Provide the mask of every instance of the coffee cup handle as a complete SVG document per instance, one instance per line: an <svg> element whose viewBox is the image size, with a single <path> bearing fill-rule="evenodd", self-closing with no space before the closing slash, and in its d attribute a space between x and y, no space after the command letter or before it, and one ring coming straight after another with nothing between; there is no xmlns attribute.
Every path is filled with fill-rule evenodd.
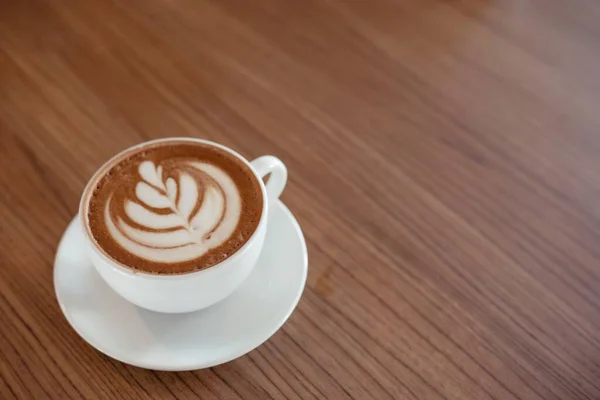
<svg viewBox="0 0 600 400"><path fill-rule="evenodd" d="M268 181L265 184L268 200L271 202L278 199L285 187L287 180L287 169L284 163L274 156L267 155L256 158L250 163L261 179L263 179L270 174Z"/></svg>

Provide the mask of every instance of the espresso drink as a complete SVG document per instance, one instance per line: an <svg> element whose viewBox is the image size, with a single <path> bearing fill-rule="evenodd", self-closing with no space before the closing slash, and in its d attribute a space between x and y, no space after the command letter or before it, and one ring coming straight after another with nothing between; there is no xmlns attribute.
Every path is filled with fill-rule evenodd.
<svg viewBox="0 0 600 400"><path fill-rule="evenodd" d="M157 143L133 150L105 167L87 194L85 211L90 232L98 247L110 257L125 266L138 271L160 274L180 274L208 268L232 255L247 241L257 228L262 212L263 202L260 184L245 163L226 151L207 144L184 141L170 141Z"/></svg>

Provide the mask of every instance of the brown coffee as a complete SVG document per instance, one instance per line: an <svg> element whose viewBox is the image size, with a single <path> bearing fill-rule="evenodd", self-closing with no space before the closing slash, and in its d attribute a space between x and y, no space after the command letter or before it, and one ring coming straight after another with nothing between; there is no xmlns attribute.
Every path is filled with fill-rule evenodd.
<svg viewBox="0 0 600 400"><path fill-rule="evenodd" d="M86 205L83 210L90 233L100 249L113 259L124 266L143 272L161 274L182 274L208 268L226 259L242 247L256 230L262 214L263 202L260 183L247 165L231 153L212 145L182 140L153 143L127 152L102 169L84 197Z"/></svg>

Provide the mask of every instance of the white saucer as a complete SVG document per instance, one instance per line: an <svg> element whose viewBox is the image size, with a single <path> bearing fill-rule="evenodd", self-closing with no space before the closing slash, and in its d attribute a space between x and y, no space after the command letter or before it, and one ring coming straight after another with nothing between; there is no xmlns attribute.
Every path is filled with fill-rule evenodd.
<svg viewBox="0 0 600 400"><path fill-rule="evenodd" d="M270 338L286 321L296 306L304 289L307 273L307 250L302 232L295 218L283 203L277 201L271 206L264 249L254 270L238 290L221 302L207 309L187 314L160 314L136 307L119 296L106 285L87 258L80 224L76 218L70 223L58 247L54 269L54 282L57 299L68 322L83 339L100 351L120 361L136 366L155 370L178 371L206 368L230 361L249 352Z"/></svg>

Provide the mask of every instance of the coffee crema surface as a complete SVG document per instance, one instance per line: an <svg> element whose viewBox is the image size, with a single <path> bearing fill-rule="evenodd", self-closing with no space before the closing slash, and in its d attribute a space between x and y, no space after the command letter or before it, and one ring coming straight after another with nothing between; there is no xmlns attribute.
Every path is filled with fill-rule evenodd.
<svg viewBox="0 0 600 400"><path fill-rule="evenodd" d="M184 142L169 142L156 144L133 150L101 173L87 201L87 220L92 236L98 245L107 255L126 267L144 272L160 274L178 274L196 271L215 265L235 253L252 236L258 225L262 214L263 202L260 185L253 173L242 161L228 152L207 144Z"/></svg>

